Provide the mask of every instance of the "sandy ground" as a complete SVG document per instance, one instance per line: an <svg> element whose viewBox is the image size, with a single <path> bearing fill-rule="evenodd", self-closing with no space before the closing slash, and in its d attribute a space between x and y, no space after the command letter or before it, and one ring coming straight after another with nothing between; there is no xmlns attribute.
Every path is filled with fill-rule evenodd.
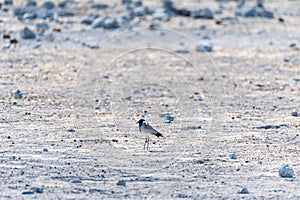
<svg viewBox="0 0 300 200"><path fill-rule="evenodd" d="M3 48L6 43L1 37L1 73L0 96L1 100L0 145L0 199L232 199L300 199L299 118L291 115L294 110L299 112L300 100L299 50L288 46L295 41L299 48L300 12L297 1L279 2L269 1L265 7L275 12L275 19L241 18L234 22L226 21L221 25L216 25L214 20L194 20L175 16L168 22L161 22L161 29L148 30L149 21L143 21L131 30L123 28L116 30L93 29L80 24L80 16L65 19L73 23L58 24L49 22L52 27L61 28L62 32L54 34L55 38L53 42L20 39L18 44L7 49ZM143 150L144 136L139 133L136 121L143 117L164 134L163 139L151 138L150 152ZM19 39L19 30L25 26L34 27L35 22L20 22L10 13L2 13L1 30L6 30ZM295 178L281 178L277 172L283 163L294 167ZM212 43L214 50L209 53L196 52L196 46L200 43ZM21 194L36 186L44 186L43 193ZM176 118L172 123L164 123L167 112ZM18 89L23 93L23 99L14 99L14 92ZM238 194L238 190L244 186L249 190L249 194ZM81 43L96 44L101 47L97 49L89 48ZM230 2L225 4L229 14L235 3ZM208 7L217 8L217 3L204 1ZM190 53L180 54L175 51L184 48L188 49ZM177 5L192 6L197 2L183 3ZM230 159L230 153L236 153L237 159ZM118 185L119 180L125 180L126 186ZM284 17L285 23L278 22L277 17ZM198 29L202 25L207 25L205 30ZM283 62L286 57L290 62ZM42 46L34 48L38 43Z"/></svg>

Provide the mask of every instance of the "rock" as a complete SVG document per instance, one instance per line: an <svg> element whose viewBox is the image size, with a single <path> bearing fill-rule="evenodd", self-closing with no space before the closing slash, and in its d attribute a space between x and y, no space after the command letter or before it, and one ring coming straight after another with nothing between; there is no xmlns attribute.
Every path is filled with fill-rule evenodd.
<svg viewBox="0 0 300 200"><path fill-rule="evenodd" d="M5 5L2 6L2 11L7 12L9 11L9 7Z"/></svg>
<svg viewBox="0 0 300 200"><path fill-rule="evenodd" d="M43 193L44 187L45 186L39 185L35 186L34 185L31 189L32 192L39 193Z"/></svg>
<svg viewBox="0 0 300 200"><path fill-rule="evenodd" d="M256 127L258 129L278 129L282 127L288 127L288 125L286 124L281 124L279 125L268 125Z"/></svg>
<svg viewBox="0 0 300 200"><path fill-rule="evenodd" d="M42 30L43 31L48 30L49 29L49 25L47 23L43 22L39 23L38 22L35 26L38 31Z"/></svg>
<svg viewBox="0 0 300 200"><path fill-rule="evenodd" d="M268 11L263 7L262 3L259 3L252 7L251 7L244 5L240 7L237 7L235 11L235 15L237 16L250 17L259 17L270 18L274 18L274 16L272 12Z"/></svg>
<svg viewBox="0 0 300 200"><path fill-rule="evenodd" d="M63 8L65 8L69 2L72 2L69 0L65 0L61 2L58 4L58 7Z"/></svg>
<svg viewBox="0 0 300 200"><path fill-rule="evenodd" d="M75 16L75 11L68 9L62 8L57 11L58 16L63 17L70 17Z"/></svg>
<svg viewBox="0 0 300 200"><path fill-rule="evenodd" d="M90 47L88 48L94 49L98 49L100 47L99 44L96 43L84 42L83 41L82 46Z"/></svg>
<svg viewBox="0 0 300 200"><path fill-rule="evenodd" d="M181 53L181 54L185 53L189 53L190 52L187 48L183 47L180 48L174 51L177 53Z"/></svg>
<svg viewBox="0 0 300 200"><path fill-rule="evenodd" d="M181 9L177 9L175 10L175 14L181 16L190 17L192 13L193 12L187 9L183 8Z"/></svg>
<svg viewBox="0 0 300 200"><path fill-rule="evenodd" d="M293 178L294 176L294 172L292 168L293 167L291 167L287 164L283 164L279 170L279 176L283 178Z"/></svg>
<svg viewBox="0 0 300 200"><path fill-rule="evenodd" d="M82 20L81 23L81 24L90 25L93 23L93 19L91 18L86 18Z"/></svg>
<svg viewBox="0 0 300 200"><path fill-rule="evenodd" d="M2 4L7 5L13 5L13 1L11 0L4 0L4 3Z"/></svg>
<svg viewBox="0 0 300 200"><path fill-rule="evenodd" d="M165 123L172 123L170 122L174 121L175 118L169 114L168 113L165 117Z"/></svg>
<svg viewBox="0 0 300 200"><path fill-rule="evenodd" d="M292 48L296 47L296 43L292 43L288 46Z"/></svg>
<svg viewBox="0 0 300 200"><path fill-rule="evenodd" d="M164 9L163 9L159 8L161 9L156 9L152 15L154 19L165 21L169 21L171 17L171 14Z"/></svg>
<svg viewBox="0 0 300 200"><path fill-rule="evenodd" d="M100 10L101 9L105 9L109 7L107 4L101 3L95 3L91 5L91 8Z"/></svg>
<svg viewBox="0 0 300 200"><path fill-rule="evenodd" d="M23 95L21 91L19 90L18 89L15 93L15 99L22 99Z"/></svg>
<svg viewBox="0 0 300 200"><path fill-rule="evenodd" d="M212 44L199 44L198 46L197 44L196 51L199 52L211 52L213 48Z"/></svg>
<svg viewBox="0 0 300 200"><path fill-rule="evenodd" d="M230 153L229 155L230 159L237 159L237 155L234 153Z"/></svg>
<svg viewBox="0 0 300 200"><path fill-rule="evenodd" d="M249 194L249 192L247 188L245 187L243 187L238 190L238 194Z"/></svg>
<svg viewBox="0 0 300 200"><path fill-rule="evenodd" d="M43 148L44 153L45 152L48 152L48 149L47 148Z"/></svg>
<svg viewBox="0 0 300 200"><path fill-rule="evenodd" d="M82 181L78 179L74 179L76 180L71 180L71 183L80 184L82 183Z"/></svg>
<svg viewBox="0 0 300 200"><path fill-rule="evenodd" d="M24 195L30 195L34 194L34 192L29 190L26 190L21 193Z"/></svg>
<svg viewBox="0 0 300 200"><path fill-rule="evenodd" d="M171 0L164 0L163 3L163 7L167 12L171 12L172 13L176 12L177 9L176 8L174 4Z"/></svg>
<svg viewBox="0 0 300 200"><path fill-rule="evenodd" d="M126 185L126 180L119 180L117 183L118 186L122 186L125 187Z"/></svg>
<svg viewBox="0 0 300 200"><path fill-rule="evenodd" d="M42 19L46 19L55 20L57 18L57 14L55 14L53 10L50 10L43 7L42 7L38 9L34 12L37 17L38 18Z"/></svg>
<svg viewBox="0 0 300 200"><path fill-rule="evenodd" d="M292 116L296 117L300 116L299 115L297 111L293 111L291 114Z"/></svg>
<svg viewBox="0 0 300 200"><path fill-rule="evenodd" d="M209 8L205 8L200 10L194 11L191 13L192 18L196 19L200 18L205 19L211 19L215 18L213 17L213 13Z"/></svg>
<svg viewBox="0 0 300 200"><path fill-rule="evenodd" d="M99 188L90 188L89 191L91 193L99 193L103 194L104 192L104 190Z"/></svg>
<svg viewBox="0 0 300 200"><path fill-rule="evenodd" d="M94 20L92 24L93 29L94 28L97 28L102 27L106 29L110 29L119 28L120 26L120 25L116 19L112 17L107 17L109 16L102 18L101 17Z"/></svg>
<svg viewBox="0 0 300 200"><path fill-rule="evenodd" d="M36 34L28 28L26 27L19 33L21 34L21 38L24 39L35 39L36 38Z"/></svg>
<svg viewBox="0 0 300 200"><path fill-rule="evenodd" d="M143 16L147 14L148 14L148 7L135 7L137 8L133 8L130 14L131 17L139 16Z"/></svg>
<svg viewBox="0 0 300 200"><path fill-rule="evenodd" d="M124 5L125 4L131 4L132 2L132 0L122 0L122 4Z"/></svg>
<svg viewBox="0 0 300 200"><path fill-rule="evenodd" d="M47 1L45 2L40 6L46 9L50 10L55 8L55 4L54 3L50 1Z"/></svg>
<svg viewBox="0 0 300 200"><path fill-rule="evenodd" d="M67 131L72 133L76 131L73 129L68 129Z"/></svg>
<svg viewBox="0 0 300 200"><path fill-rule="evenodd" d="M103 26L103 22L104 18L103 17L99 17L95 19L94 20L92 23L92 27L94 28L98 28Z"/></svg>
<svg viewBox="0 0 300 200"><path fill-rule="evenodd" d="M32 0L27 0L26 7L36 7L37 5L36 1Z"/></svg>
<svg viewBox="0 0 300 200"><path fill-rule="evenodd" d="M16 7L16 9L15 7L13 11L15 16L23 16L26 12L26 8L22 7Z"/></svg>
<svg viewBox="0 0 300 200"><path fill-rule="evenodd" d="M26 19L33 20L37 18L37 15L34 13L26 13L23 15L23 19Z"/></svg>
<svg viewBox="0 0 300 200"><path fill-rule="evenodd" d="M288 58L284 58L284 60L283 61L287 63L291 60Z"/></svg>

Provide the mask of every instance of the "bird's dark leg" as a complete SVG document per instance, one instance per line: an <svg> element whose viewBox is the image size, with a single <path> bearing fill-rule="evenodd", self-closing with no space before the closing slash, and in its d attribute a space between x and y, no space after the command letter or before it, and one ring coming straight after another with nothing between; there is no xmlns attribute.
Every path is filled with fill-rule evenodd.
<svg viewBox="0 0 300 200"><path fill-rule="evenodd" d="M147 140L147 149L149 152L149 147L150 139L148 135Z"/></svg>
<svg viewBox="0 0 300 200"><path fill-rule="evenodd" d="M145 139L144 148L143 147L144 151L146 148L147 140L147 136Z"/></svg>

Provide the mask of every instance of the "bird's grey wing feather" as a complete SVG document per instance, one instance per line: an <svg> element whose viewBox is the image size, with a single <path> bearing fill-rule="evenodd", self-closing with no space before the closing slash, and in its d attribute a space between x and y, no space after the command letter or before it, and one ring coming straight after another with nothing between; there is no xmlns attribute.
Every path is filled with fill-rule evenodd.
<svg viewBox="0 0 300 200"><path fill-rule="evenodd" d="M158 132L158 131L154 129L151 125L148 124L145 126L144 127L145 132L152 134L157 134Z"/></svg>

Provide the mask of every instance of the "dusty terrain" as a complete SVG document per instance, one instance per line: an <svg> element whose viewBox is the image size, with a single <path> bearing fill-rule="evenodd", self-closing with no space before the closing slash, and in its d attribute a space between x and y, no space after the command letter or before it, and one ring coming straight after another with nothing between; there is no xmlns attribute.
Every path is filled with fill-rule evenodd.
<svg viewBox="0 0 300 200"><path fill-rule="evenodd" d="M267 1L264 6L274 13L275 19L237 17L233 20L224 21L220 26L215 21L227 16L234 17L235 2L224 2L224 13L215 16L214 20L194 19L174 16L168 22L159 22L160 26L151 31L148 27L152 20L146 19L129 28L123 27L113 30L95 29L79 23L87 11L80 9L74 17L62 18L63 23L47 22L55 39L51 42L46 39L22 40L19 31L26 26L33 29L38 20L21 22L10 12L0 11L1 20L0 27L1 35L8 31L19 43L7 47L8 42L1 38L0 99L1 108L0 137L0 199L290 199L300 199L299 117L293 116L291 112L299 112L300 100L300 52L300 8L297 1ZM164 137L159 139L152 137L149 152L143 150L144 136L139 133L136 121L143 117L163 133ZM218 3L214 1L188 1L184 4L174 0L178 6L218 9ZM294 178L283 178L277 173L282 164L289 164L294 170ZM201 43L214 45L212 52L196 52L196 46ZM164 123L167 112L175 118L171 123ZM239 190L244 187L248 188L249 194L238 194ZM16 89L22 91L22 98L15 98ZM181 49L187 49L190 53L177 53ZM144 1L150 6L156 6L152 1ZM14 5L22 5L22 1L14 1ZM52 32L54 28L59 28L62 32ZM278 21L279 16L285 19L283 23ZM229 157L234 152L236 159ZM42 188L43 192L37 192L37 188ZM118 1L105 1L111 4Z"/></svg>

